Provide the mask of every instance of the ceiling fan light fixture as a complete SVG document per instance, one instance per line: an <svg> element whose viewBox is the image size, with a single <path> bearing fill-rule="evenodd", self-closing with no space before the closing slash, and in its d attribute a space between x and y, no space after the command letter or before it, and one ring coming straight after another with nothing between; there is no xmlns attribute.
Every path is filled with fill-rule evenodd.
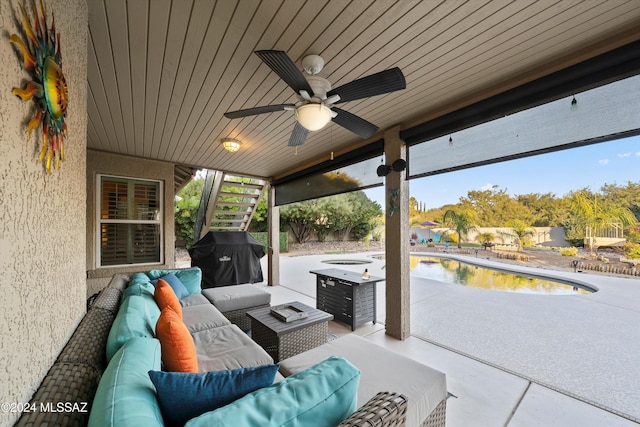
<svg viewBox="0 0 640 427"><path fill-rule="evenodd" d="M231 138L223 138L222 140L222 144L224 148L228 151L233 153L238 151L239 150L241 146L241 142L239 140Z"/></svg>
<svg viewBox="0 0 640 427"><path fill-rule="evenodd" d="M322 104L311 103L309 104L302 105L296 108L296 117L298 122L305 128L310 131L316 131L321 129L331 121L332 115L331 109Z"/></svg>

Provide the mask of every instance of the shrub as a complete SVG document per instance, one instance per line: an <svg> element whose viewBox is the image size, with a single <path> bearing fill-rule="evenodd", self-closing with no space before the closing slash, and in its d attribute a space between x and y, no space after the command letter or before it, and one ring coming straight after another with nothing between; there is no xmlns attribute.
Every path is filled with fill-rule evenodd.
<svg viewBox="0 0 640 427"><path fill-rule="evenodd" d="M458 240L458 235L454 233L450 233L446 235L444 239L449 241L452 244L457 244L459 239Z"/></svg>
<svg viewBox="0 0 640 427"><path fill-rule="evenodd" d="M640 259L640 244L630 242L626 242L624 246L623 253L626 258L633 259Z"/></svg>
<svg viewBox="0 0 640 427"><path fill-rule="evenodd" d="M576 247L572 246L573 247L563 247L559 248L559 253L563 256L574 256L576 255L578 251Z"/></svg>

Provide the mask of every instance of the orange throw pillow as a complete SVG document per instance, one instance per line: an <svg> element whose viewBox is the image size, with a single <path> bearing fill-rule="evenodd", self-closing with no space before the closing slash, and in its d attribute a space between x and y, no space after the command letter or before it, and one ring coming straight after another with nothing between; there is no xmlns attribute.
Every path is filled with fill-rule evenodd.
<svg viewBox="0 0 640 427"><path fill-rule="evenodd" d="M186 326L179 315L170 307L166 307L162 311L156 325L156 336L161 344L161 355L164 366L164 370L174 372L198 372L198 364L195 346L193 339Z"/></svg>
<svg viewBox="0 0 640 427"><path fill-rule="evenodd" d="M155 288L154 294L154 298L157 304L161 311L168 306L172 308L175 313L179 314L180 318L182 318L182 308L180 303L175 293L171 287L167 282L162 279L158 279Z"/></svg>

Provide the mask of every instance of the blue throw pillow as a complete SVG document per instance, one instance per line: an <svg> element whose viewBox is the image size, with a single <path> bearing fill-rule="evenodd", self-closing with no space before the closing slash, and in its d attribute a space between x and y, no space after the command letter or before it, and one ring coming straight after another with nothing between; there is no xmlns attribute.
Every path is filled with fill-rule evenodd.
<svg viewBox="0 0 640 427"><path fill-rule="evenodd" d="M173 273L170 273L160 277L170 285L179 300L185 297L191 295L187 289L180 279Z"/></svg>
<svg viewBox="0 0 640 427"><path fill-rule="evenodd" d="M182 426L189 420L202 414L226 405L249 393L272 384L279 366L274 364L230 370L213 371L202 373L188 373L153 371L149 371L149 375L156 388L156 392L165 421L168 426Z"/></svg>
<svg viewBox="0 0 640 427"><path fill-rule="evenodd" d="M193 268L179 269L149 270L147 274L150 280L155 280L169 273L174 273L182 282L188 290L190 294L198 294L201 292L202 272L199 267L191 267Z"/></svg>

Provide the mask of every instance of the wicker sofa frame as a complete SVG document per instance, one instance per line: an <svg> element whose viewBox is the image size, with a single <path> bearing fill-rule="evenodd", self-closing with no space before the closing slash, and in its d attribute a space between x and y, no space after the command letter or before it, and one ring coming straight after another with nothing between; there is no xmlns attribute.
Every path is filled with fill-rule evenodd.
<svg viewBox="0 0 640 427"><path fill-rule="evenodd" d="M123 292L130 277L123 274L116 274L108 285L92 302L85 315L29 402L36 405L47 404L55 406L60 403L75 402L86 405L81 411L65 412L24 412L14 426L20 427L52 426L87 426L90 410L100 379L106 368L106 360L105 349L108 335L119 308ZM372 398L350 417L338 425L342 427L361 426L381 427L405 425L407 399L395 393L382 392ZM441 424L423 424L423 426L445 426ZM434 415L433 412L427 421Z"/></svg>
<svg viewBox="0 0 640 427"><path fill-rule="evenodd" d="M223 312L222 313L230 322L237 325L242 330L246 332L251 329L251 325L250 318L245 314L249 311L261 308L270 307L267 303L266 305L261 305L249 307L247 308Z"/></svg>

